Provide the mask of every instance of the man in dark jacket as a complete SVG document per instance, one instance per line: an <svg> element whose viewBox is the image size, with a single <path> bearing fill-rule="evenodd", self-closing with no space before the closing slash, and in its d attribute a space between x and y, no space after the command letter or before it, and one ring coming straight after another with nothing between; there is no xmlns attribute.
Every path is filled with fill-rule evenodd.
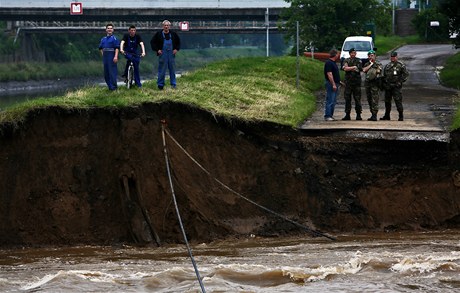
<svg viewBox="0 0 460 293"><path fill-rule="evenodd" d="M352 94L355 102L356 120L362 120L361 115L362 111L361 98L361 79L362 63L360 59L356 57L357 52L353 47L349 51L350 57L344 60L344 64L342 69L345 71L345 89L344 93L345 103L345 117L341 120L351 120L350 114L352 107Z"/></svg>
<svg viewBox="0 0 460 293"><path fill-rule="evenodd" d="M124 71L123 77L127 78L127 74L128 70L129 62L133 62L134 72L134 79L136 84L139 88L142 87L139 70L140 64L140 57L145 57L145 50L144 43L141 36L136 32L136 27L133 25L131 25L128 30L128 33L124 35L122 40L120 44L120 53L124 54L127 60L127 62ZM138 49L139 45L141 48L141 55L138 54ZM128 82L126 78L125 82Z"/></svg>
<svg viewBox="0 0 460 293"><path fill-rule="evenodd" d="M324 68L324 72L326 91L325 113L324 117L325 121L333 121L335 120L333 116L335 108L338 92L339 94L340 82L340 76L338 67L336 63L339 57L337 50L333 49L329 53L330 57L325 63Z"/></svg>
<svg viewBox="0 0 460 293"><path fill-rule="evenodd" d="M160 90L164 89L165 81L166 69L170 70L169 71L170 79L170 83L173 89L176 87L175 64L175 57L176 53L180 50L180 39L176 32L170 30L171 23L167 20L164 20L162 24L163 24L163 30L156 32L152 38L150 42L152 49L156 53L159 58L158 73L157 85Z"/></svg>

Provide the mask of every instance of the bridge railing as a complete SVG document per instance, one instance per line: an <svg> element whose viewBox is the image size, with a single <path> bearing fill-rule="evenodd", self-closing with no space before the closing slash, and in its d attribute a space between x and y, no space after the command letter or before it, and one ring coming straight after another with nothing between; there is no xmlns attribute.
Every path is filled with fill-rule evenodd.
<svg viewBox="0 0 460 293"><path fill-rule="evenodd" d="M79 30L83 29L92 30L99 30L103 31L107 23L102 21L13 21L8 27L14 30L18 28L22 30L56 29L57 30ZM210 30L217 29L236 30L240 31L246 29L251 30L258 29L262 30L267 28L267 23L264 21L251 20L253 21L234 21L226 20L224 21L190 21L188 27L190 31L197 30ZM117 31L128 29L129 25L135 25L138 30L158 30L162 28L162 23L157 21L137 21L133 22L123 21L112 22ZM268 27L273 30L277 28L277 22L275 21L268 22ZM172 29L179 30L179 22L172 22Z"/></svg>

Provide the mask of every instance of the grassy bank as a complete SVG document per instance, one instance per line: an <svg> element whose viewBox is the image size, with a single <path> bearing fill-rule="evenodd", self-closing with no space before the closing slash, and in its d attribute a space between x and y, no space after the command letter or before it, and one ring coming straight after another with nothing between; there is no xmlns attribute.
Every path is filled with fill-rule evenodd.
<svg viewBox="0 0 460 293"><path fill-rule="evenodd" d="M440 75L441 83L446 86L460 90L460 52L447 59L444 68L441 70ZM453 122L452 129L460 129L460 94L457 94L457 99L459 104L457 106L457 111Z"/></svg>
<svg viewBox="0 0 460 293"><path fill-rule="evenodd" d="M377 36L375 40L375 45L377 48L377 53L378 55L382 55L390 52L402 46L409 44L415 44L420 43L422 42L419 37L415 35L413 36L402 37L392 35L394 36Z"/></svg>
<svg viewBox="0 0 460 293"><path fill-rule="evenodd" d="M300 64L300 77L299 88L296 87L296 57L251 57L215 62L193 72L186 74L179 79L178 89L174 90L167 87L162 91L158 90L154 81L147 82L141 89L134 89L128 90L122 87L117 92L109 92L106 87L89 87L78 90L59 97L36 99L13 106L0 113L0 122L21 123L30 109L52 106L59 106L67 108L112 107L123 107L136 105L146 102L158 102L169 100L190 104L226 116L234 116L251 121L265 120L295 127L314 111L316 106L313 92L322 87L323 79L323 63L305 58L299 58Z"/></svg>
<svg viewBox="0 0 460 293"><path fill-rule="evenodd" d="M165 91L158 91L154 81L147 82L142 89L133 89L129 91L122 87L116 92L110 92L104 87L87 87L56 98L44 98L33 100L13 106L0 113L0 122L20 123L30 109L57 105L68 108L109 107L122 107L135 105L145 102L158 102L168 100L178 101L200 107L218 114L228 116L234 116L252 121L259 120L265 120L295 127L315 110L315 99L313 93L322 87L323 79L323 63L307 58L300 58L300 77L299 88L296 87L296 57L251 57L250 58L230 59L209 64L205 63L202 68L183 75L179 81L179 89L171 90L167 87ZM455 68L459 67L458 54L447 61L446 69L453 68L449 74L454 81L458 82L460 72ZM458 109L452 129L460 129L460 111ZM211 49L214 54L220 50ZM98 61L99 71L102 65ZM444 77L442 72L441 77L444 84ZM233 58L227 54L226 58Z"/></svg>
<svg viewBox="0 0 460 293"><path fill-rule="evenodd" d="M458 53L446 59L446 63L443 69L441 70L440 77L443 85L460 90L460 53Z"/></svg>
<svg viewBox="0 0 460 293"><path fill-rule="evenodd" d="M460 104L457 108L457 111L455 116L454 119L452 126L452 130L460 129Z"/></svg>

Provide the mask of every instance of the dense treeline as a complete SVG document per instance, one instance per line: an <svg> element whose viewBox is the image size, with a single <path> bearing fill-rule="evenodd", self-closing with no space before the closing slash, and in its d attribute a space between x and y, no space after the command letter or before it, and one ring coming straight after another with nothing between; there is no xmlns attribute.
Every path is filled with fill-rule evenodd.
<svg viewBox="0 0 460 293"><path fill-rule="evenodd" d="M287 29L287 38L293 38L298 33L300 36L300 43L302 48L309 47L313 47L321 51L328 51L333 48L339 48L346 37L354 35L364 35L370 30L372 35L387 36L391 31L391 9L390 0L324 0L320 1L314 0L285 0L292 5L282 11L281 18L286 21L285 25ZM297 21L299 24L299 33L296 29Z"/></svg>
<svg viewBox="0 0 460 293"><path fill-rule="evenodd" d="M373 36L390 36L392 32L392 20L393 8L400 9L392 6L396 1L385 0L285 0L292 5L282 11L281 19L285 20L284 25L287 29L286 38L292 38L299 33L301 47L312 47L322 51L327 51L333 48L339 48L346 37L353 35L363 35L370 32ZM419 12L414 18L410 24L415 28L419 36L424 40L430 42L449 42L449 36L460 33L460 7L457 0L432 0L430 1L417 1L417 5L421 5ZM431 21L437 21L439 25L430 25ZM295 30L297 21L299 25L299 32ZM459 44L460 40L456 39Z"/></svg>

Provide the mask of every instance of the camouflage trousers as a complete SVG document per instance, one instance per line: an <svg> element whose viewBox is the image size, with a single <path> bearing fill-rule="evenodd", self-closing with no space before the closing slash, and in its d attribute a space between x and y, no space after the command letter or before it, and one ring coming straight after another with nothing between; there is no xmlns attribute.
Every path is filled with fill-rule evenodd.
<svg viewBox="0 0 460 293"><path fill-rule="evenodd" d="M362 110L361 99L361 88L360 84L355 85L346 83L348 84L345 87L344 93L345 103L345 113L349 114L351 111L352 106L351 104L352 94L355 102L355 109L357 114L361 114Z"/></svg>
<svg viewBox="0 0 460 293"><path fill-rule="evenodd" d="M376 115L378 113L379 105L378 106L379 100L379 89L376 82L370 82L366 84L366 88L365 86L366 91L367 99L369 105L370 111L372 115Z"/></svg>
<svg viewBox="0 0 460 293"><path fill-rule="evenodd" d="M402 113L403 111L402 98L401 87L394 86L390 86L389 88L385 90L385 109L386 113L390 113L392 104L392 99L394 99L395 104L398 111L398 112Z"/></svg>

